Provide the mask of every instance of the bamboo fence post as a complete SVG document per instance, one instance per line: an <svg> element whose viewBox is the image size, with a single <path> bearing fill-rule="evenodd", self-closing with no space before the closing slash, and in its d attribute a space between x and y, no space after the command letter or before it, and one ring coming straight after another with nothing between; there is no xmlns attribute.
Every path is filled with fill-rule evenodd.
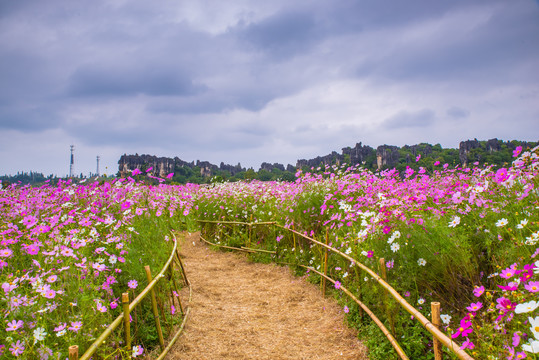
<svg viewBox="0 0 539 360"><path fill-rule="evenodd" d="M155 321L159 339L160 346L162 351L164 350L164 340L160 323L159 319L159 315L157 307L157 303L154 289L152 287L151 292L151 296L152 308ZM144 268L147 276L148 283L152 283L152 278L150 268L147 264Z"/></svg>
<svg viewBox="0 0 539 360"><path fill-rule="evenodd" d="M292 224L292 230L294 231L293 234L293 239L294 251L296 251L296 241L295 230L295 226L296 225Z"/></svg>
<svg viewBox="0 0 539 360"><path fill-rule="evenodd" d="M176 249L176 255L181 269L185 284L185 285L189 285L189 282L187 278L183 264L181 259L180 254L178 249Z"/></svg>
<svg viewBox="0 0 539 360"><path fill-rule="evenodd" d="M441 325L440 310L440 303L438 302L431 302L431 313L432 321L433 325L440 329ZM435 357L435 360L442 360L443 358L443 351L441 342L434 336L433 337L433 349Z"/></svg>
<svg viewBox="0 0 539 360"><path fill-rule="evenodd" d="M324 275L327 275L328 259L328 250L326 247L324 257ZM323 277L322 282L322 293L323 297L325 297L326 285L326 279L327 278ZM328 233L328 229L326 227L326 245L328 245L329 237Z"/></svg>
<svg viewBox="0 0 539 360"><path fill-rule="evenodd" d="M173 285L177 295L176 299L177 299L180 309L182 317L183 315L184 317L184 312L183 307L181 302L179 293L176 281L174 277L172 277ZM174 296L173 297L174 299Z"/></svg>
<svg viewBox="0 0 539 360"><path fill-rule="evenodd" d="M79 359L78 352L78 346L76 345L74 345L69 347L69 360L77 360Z"/></svg>
<svg viewBox="0 0 539 360"><path fill-rule="evenodd" d="M390 324L393 335L396 336L396 331L393 317L390 309L388 305L388 296L386 291L384 291L384 300L386 311L387 316ZM387 274L386 270L385 259L380 257L379 261L380 265L380 271L382 279L387 282Z"/></svg>
<svg viewBox="0 0 539 360"><path fill-rule="evenodd" d="M131 348L131 343L130 324L129 299L129 295L127 292L122 294L122 303L123 311L124 319L123 317L124 323L124 333L126 346L128 350Z"/></svg>
<svg viewBox="0 0 539 360"><path fill-rule="evenodd" d="M252 226L253 216L251 213L250 222L248 225L248 247L251 247L252 230Z"/></svg>

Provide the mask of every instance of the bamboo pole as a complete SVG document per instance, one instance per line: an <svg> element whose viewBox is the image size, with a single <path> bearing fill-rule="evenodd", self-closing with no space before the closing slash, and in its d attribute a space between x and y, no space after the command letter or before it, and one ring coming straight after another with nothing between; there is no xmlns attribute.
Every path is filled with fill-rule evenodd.
<svg viewBox="0 0 539 360"><path fill-rule="evenodd" d="M145 289L141 291L137 297L129 304L129 313L149 294L149 292L163 276L166 271L172 262L177 250L177 240L174 234L172 233L174 240L174 246L170 255L167 261L160 272ZM124 321L124 313L122 313L114 320L88 348L85 353L81 356L80 360L88 360L97 351L98 347L104 343L105 341L117 327L121 325L122 321ZM189 300L191 300L192 289L189 283Z"/></svg>
<svg viewBox="0 0 539 360"><path fill-rule="evenodd" d="M393 335L397 336L394 321L391 311L388 304L388 295L387 291L384 291L384 305L386 312L386 313ZM387 282L387 274L385 260L384 258L380 258L379 261L380 269L380 273L383 280Z"/></svg>
<svg viewBox="0 0 539 360"><path fill-rule="evenodd" d="M343 291L359 305L371 318L378 326L384 334L388 339L395 350L401 359L405 360L409 360L409 359L396 340L393 336L384 325L365 304L358 300L348 289L341 285L339 289ZM318 274L331 282L335 284L335 280L322 273L311 267L306 266L300 264L299 266L306 268Z"/></svg>
<svg viewBox="0 0 539 360"><path fill-rule="evenodd" d="M190 283L189 282L186 275L185 269L182 262L180 254L178 249L176 249L176 253L177 259L179 263L182 273L184 280L186 285ZM200 238L202 238L201 236Z"/></svg>
<svg viewBox="0 0 539 360"><path fill-rule="evenodd" d="M253 215L251 214L250 218L250 222L248 226L248 247L252 246L251 245L252 235L252 229Z"/></svg>
<svg viewBox="0 0 539 360"><path fill-rule="evenodd" d="M164 340L160 323L158 311L157 307L157 303L154 289L153 288L150 290L151 296L152 308L156 326L158 334L160 346L162 351L164 350ZM144 268L147 276L148 283L152 283L152 278L150 268L147 264Z"/></svg>
<svg viewBox="0 0 539 360"><path fill-rule="evenodd" d="M177 299L180 308L181 314L183 317L184 315L184 310L181 301L177 285L176 281L174 277L172 277L173 285L177 295L176 299ZM174 296L173 297L174 299Z"/></svg>
<svg viewBox="0 0 539 360"><path fill-rule="evenodd" d="M78 354L78 346L76 345L74 345L69 347L69 360L77 360L79 359Z"/></svg>
<svg viewBox="0 0 539 360"><path fill-rule="evenodd" d="M431 302L431 312L432 322L438 329L441 327L440 310L440 303L438 302ZM443 350L440 341L435 337L433 337L433 349L435 357L435 360L442 360L443 358Z"/></svg>
<svg viewBox="0 0 539 360"><path fill-rule="evenodd" d="M336 249L304 235L296 231L276 223L275 226L297 234L316 244L320 245L350 261L366 272L391 294L402 307L419 321L425 329L438 339L445 346L452 350L460 360L473 360L473 358L464 351L456 342L452 341L449 337L436 327L423 315L411 305L392 287L371 269L353 258Z"/></svg>
<svg viewBox="0 0 539 360"><path fill-rule="evenodd" d="M131 344L130 323L130 319L129 312L130 314L129 303L129 294L126 292L122 294L123 319L124 325L124 334L126 346L128 350L131 348Z"/></svg>
<svg viewBox="0 0 539 360"><path fill-rule="evenodd" d="M328 250L329 249L325 248L324 263L324 275L327 275L328 259ZM321 284L322 288L322 293L323 297L325 297L326 287L326 278L324 277L323 276ZM326 230L326 245L328 245L329 237L328 233L329 229L327 227Z"/></svg>

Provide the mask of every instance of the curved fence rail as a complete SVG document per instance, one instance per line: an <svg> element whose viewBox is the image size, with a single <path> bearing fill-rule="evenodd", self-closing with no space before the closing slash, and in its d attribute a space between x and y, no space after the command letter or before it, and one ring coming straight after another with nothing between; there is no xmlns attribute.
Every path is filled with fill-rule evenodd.
<svg viewBox="0 0 539 360"><path fill-rule="evenodd" d="M381 259L381 276L365 265L348 255L328 245L326 235L326 244L275 222L253 222L200 220L196 220L202 224L214 224L218 226L229 225L227 226L238 225L246 226L248 229L247 245L251 246L252 240L252 226L272 226L289 232L294 235L294 243L296 235L326 249L325 263L323 259L321 266L327 270L327 251L330 251L349 261L357 267L368 274L375 280L385 289L386 293L390 295L396 300L398 304L414 317L433 337L433 349L436 360L442 359L442 350L440 345L441 343L460 359L465 360L473 360L473 358L462 349L443 332L439 328L440 323L439 302L431 302L433 322L429 321L421 312L411 305L390 285L385 280L385 271L384 260ZM401 359L409 359L391 333L371 310L348 290L341 285L340 288L370 316L388 339L395 350ZM260 250L244 246L238 247L240 248L213 243L201 237L201 239L210 244L220 247L252 253L257 252L276 253L276 251ZM308 269L320 275L324 282L327 280L335 284L336 280L330 278L324 273L320 272L313 268L300 264L288 264L298 266ZM391 317L390 322L393 328ZM324 285L321 289L325 290Z"/></svg>
<svg viewBox="0 0 539 360"><path fill-rule="evenodd" d="M174 245L171 253L167 261L159 273L152 279L150 266L145 266L145 268L148 284L132 302L129 302L129 297L128 293L122 293L122 299L123 311L101 334L88 348L79 358L78 351L78 346L74 345L69 348L69 360L86 360L91 358L95 354L99 347L103 345L108 337L122 324L124 325L124 336L125 346L128 352L131 352L130 315L146 296L151 297L153 315L155 322L155 326L158 334L161 351L157 358L160 360L164 358L178 338L182 332L187 321L191 310L190 305L184 310L179 294L174 272L179 272L185 284L189 289L189 295L188 304L191 304L192 290L191 285L186 276L185 270L180 256L176 237L173 233ZM170 295L166 295L170 305L177 304L183 317L181 324L166 346L162 331L161 320L158 310L161 310L161 317L165 318L163 305L156 299L155 288L159 281L167 278L168 271L168 279L171 281L177 295L176 297L172 290Z"/></svg>

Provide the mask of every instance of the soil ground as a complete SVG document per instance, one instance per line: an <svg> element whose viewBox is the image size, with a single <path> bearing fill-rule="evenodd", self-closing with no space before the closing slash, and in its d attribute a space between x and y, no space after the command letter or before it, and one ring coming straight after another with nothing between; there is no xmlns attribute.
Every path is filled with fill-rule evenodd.
<svg viewBox="0 0 539 360"><path fill-rule="evenodd" d="M244 254L211 250L199 240L199 234L190 234L181 245L181 254L193 291L190 316L185 329L166 359L198 359L265 359L270 360L292 359L296 360L341 359L367 359L366 350L351 329L345 325L343 309L332 299L322 297L318 287L292 275L289 269L272 264L250 263Z"/></svg>

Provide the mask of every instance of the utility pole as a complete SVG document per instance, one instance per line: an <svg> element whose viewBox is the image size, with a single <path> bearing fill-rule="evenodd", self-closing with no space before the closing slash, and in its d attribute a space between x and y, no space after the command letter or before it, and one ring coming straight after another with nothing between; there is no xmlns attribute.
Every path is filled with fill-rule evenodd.
<svg viewBox="0 0 539 360"><path fill-rule="evenodd" d="M70 150L71 154L70 159L70 167L69 176L71 179L74 175L74 145L70 145Z"/></svg>

